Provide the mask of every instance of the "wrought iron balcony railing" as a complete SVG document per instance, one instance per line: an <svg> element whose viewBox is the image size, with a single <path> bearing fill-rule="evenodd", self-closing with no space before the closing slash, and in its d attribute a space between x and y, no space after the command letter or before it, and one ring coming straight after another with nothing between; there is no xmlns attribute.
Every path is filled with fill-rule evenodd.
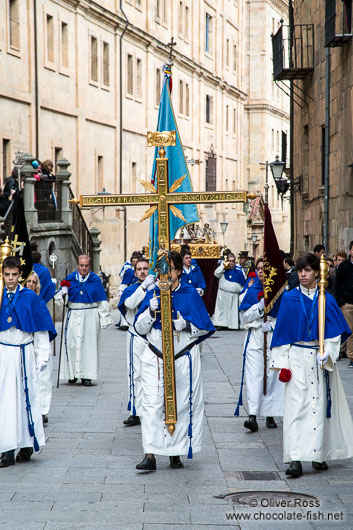
<svg viewBox="0 0 353 530"><path fill-rule="evenodd" d="M326 0L325 7L325 47L339 47L352 38L352 0Z"/></svg>
<svg viewBox="0 0 353 530"><path fill-rule="evenodd" d="M298 25L282 25L279 29L276 34L272 36L274 80L281 80L302 79L314 69L314 28L313 24L300 24Z"/></svg>

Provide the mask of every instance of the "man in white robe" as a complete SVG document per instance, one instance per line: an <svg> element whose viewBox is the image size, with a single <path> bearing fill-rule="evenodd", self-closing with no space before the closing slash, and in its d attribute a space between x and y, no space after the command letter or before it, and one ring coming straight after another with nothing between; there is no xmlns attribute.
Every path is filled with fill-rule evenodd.
<svg viewBox="0 0 353 530"><path fill-rule="evenodd" d="M64 323L64 337L61 356L60 373L60 380L68 379L69 384L75 384L80 377L84 386L92 386L92 379L97 380L98 376L100 353L100 331L113 323L109 310L108 303L101 279L90 270L90 257L83 255L78 257L78 269L69 275L67 279L62 282L62 295L65 299L68 294L67 312Z"/></svg>
<svg viewBox="0 0 353 530"><path fill-rule="evenodd" d="M129 325L127 336L127 360L128 376L129 396L128 409L131 413L129 417L123 422L126 426L134 426L140 424L141 408L141 371L140 367L141 361L141 356L146 346L146 341L139 335L135 331L133 326L135 317L140 305L146 295L146 290L154 285L155 281L155 275L149 275L149 262L145 259L139 259L135 264L134 268L138 283L127 287L122 294L119 304L119 310L125 318Z"/></svg>
<svg viewBox="0 0 353 530"><path fill-rule="evenodd" d="M264 319L263 276L263 260L259 257L256 266L258 276L252 283L241 302L240 309L244 326L247 331L244 344L242 379L238 404L234 415L239 415L239 407L242 403L242 394L244 378L246 383L249 419L244 422L244 427L253 432L258 430L257 416L266 417L266 427L270 429L278 428L273 416L283 416L284 394L283 386L278 379L276 374L269 370L269 347L276 320L276 308L272 310L268 316L265 324ZM264 384L264 332L267 332L267 361L266 384L266 396L263 392Z"/></svg>
<svg viewBox="0 0 353 530"><path fill-rule="evenodd" d="M138 259L142 257L141 251L134 251L131 256L130 261L125 262L119 274L121 282L118 288L118 307L122 294L126 288L137 283L137 278L134 271L135 265ZM119 310L118 322L114 325L122 331L127 331L129 326L123 314Z"/></svg>
<svg viewBox="0 0 353 530"><path fill-rule="evenodd" d="M54 338L56 334L50 315L45 305L34 292L18 284L20 273L20 260L16 257L10 257L3 260L3 274L5 286L0 312L0 450L1 454L0 467L7 467L15 464L15 449L20 448L16 458L17 462L29 461L33 453L33 449L39 452L39 447L45 445L45 439L42 419L38 373L47 368L50 348L49 340Z"/></svg>
<svg viewBox="0 0 353 530"><path fill-rule="evenodd" d="M228 258L230 266L229 270L224 268L224 262L222 261L215 271L214 274L219 280L215 309L212 319L214 326L218 328L225 328L238 330L240 327L238 310L239 298L239 293L241 292L246 280L240 267L235 262L235 254L229 254Z"/></svg>
<svg viewBox="0 0 353 530"><path fill-rule="evenodd" d="M271 369L280 373L280 378L285 384L285 399L283 423L283 461L290 464L285 474L295 479L303 474L301 461L311 461L314 469L319 471L329 469L326 460L349 458L353 456L353 424L350 412L336 364L339 355L341 335L344 341L350 333L348 326L333 297L326 293L325 350L323 358L318 352L318 293L316 282L320 267L319 259L312 253L300 257L296 264L300 286L290 291L286 291L282 299L271 347Z"/></svg>
<svg viewBox="0 0 353 530"><path fill-rule="evenodd" d="M183 268L181 256L176 252L171 252L172 307L174 338L175 374L177 410L178 418L173 435L170 434L164 420L164 386L161 326L159 306L159 288L148 292L136 318L135 325L136 331L147 338L148 343L141 358L142 404L142 440L145 458L135 467L139 470L148 471L156 470L155 454L169 456L171 468L183 468L179 455L188 455L188 459L201 450L202 444L203 414L204 408L199 345L197 343L211 335L215 331L201 297L193 287L180 284L179 279Z"/></svg>

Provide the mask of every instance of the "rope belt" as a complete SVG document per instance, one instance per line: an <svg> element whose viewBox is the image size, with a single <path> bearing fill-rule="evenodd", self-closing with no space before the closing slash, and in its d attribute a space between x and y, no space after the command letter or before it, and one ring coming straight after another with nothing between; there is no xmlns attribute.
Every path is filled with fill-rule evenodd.
<svg viewBox="0 0 353 530"><path fill-rule="evenodd" d="M22 359L22 375L24 383L24 388L26 407L27 416L28 424L28 430L31 437L33 437L33 443L35 451L38 452L39 450L39 445L35 433L34 424L32 414L30 401L29 396L28 382L26 366L26 361L25 350L27 345L33 344L33 340L29 342L24 344L17 345L0 342L1 345L12 347L19 348L21 349Z"/></svg>
<svg viewBox="0 0 353 530"><path fill-rule="evenodd" d="M192 400L193 391L192 384L192 357L190 351L190 345L182 350L177 354L173 357L175 361L183 356L187 355L189 360L189 423L188 430L189 444L189 448L187 458L191 460L193 456L192 447L192 439L193 435L192 430L193 405ZM149 343L148 346L150 349L158 358L163 359L163 354L155 347Z"/></svg>
<svg viewBox="0 0 353 530"><path fill-rule="evenodd" d="M129 388L129 400L127 408L128 411L131 411L131 406L132 408L132 415L136 417L135 400L135 386L134 379L133 356L133 348L135 335L129 331L128 332L130 335L129 359L129 379L130 383Z"/></svg>
<svg viewBox="0 0 353 530"><path fill-rule="evenodd" d="M324 369L324 373L326 389L326 400L327 404L326 409L326 418L331 418L332 399L331 396L330 379L328 370ZM317 345L311 346L305 345L298 343L293 343L292 346L295 346L301 348L313 350L317 352L319 350L319 346Z"/></svg>

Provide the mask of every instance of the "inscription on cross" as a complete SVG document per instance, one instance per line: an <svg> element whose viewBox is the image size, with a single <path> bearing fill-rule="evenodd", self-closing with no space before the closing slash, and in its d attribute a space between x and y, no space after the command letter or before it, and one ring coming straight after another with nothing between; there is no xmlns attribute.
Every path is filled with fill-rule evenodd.
<svg viewBox="0 0 353 530"><path fill-rule="evenodd" d="M169 190L168 181L168 160L165 156L165 146L175 146L176 131L164 131L162 132L147 132L148 146L159 146L159 156L156 160L156 174L155 187L152 183L145 181L140 181L144 188L152 193L127 195L81 195L80 198L69 201L83 208L91 207L96 205L105 206L133 205L150 204L150 208L146 211L141 221L150 218L157 209L159 240L159 256L169 252L171 245L169 230L169 212L185 221L182 213L176 205L180 204L225 203L246 202L250 199L254 199L257 195L245 191L223 192L184 192L176 193L186 176L182 176L175 180ZM159 285L161 296L161 315L164 380L165 422L170 433L174 432L177 419L177 413L174 368L174 356L170 270L166 272L159 272Z"/></svg>

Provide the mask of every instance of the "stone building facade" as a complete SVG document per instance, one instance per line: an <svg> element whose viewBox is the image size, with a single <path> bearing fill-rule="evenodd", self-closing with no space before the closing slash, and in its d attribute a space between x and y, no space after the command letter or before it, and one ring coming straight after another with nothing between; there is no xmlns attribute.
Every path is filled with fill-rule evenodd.
<svg viewBox="0 0 353 530"><path fill-rule="evenodd" d="M353 238L353 171L351 166L353 161L352 129L353 115L353 81L352 2L337 0L324 1L318 0L293 0L293 20L296 30L302 25L312 25L314 47L306 51L312 59L311 68L305 72L306 64L298 65L303 71L303 79L294 79L303 100L295 99L301 106L295 103L294 122L294 145L293 168L295 188L295 249L297 254L312 250L317 243L326 243L327 254L332 254L343 248L347 249L349 243ZM306 43L304 38L303 45L311 47L311 39Z"/></svg>
<svg viewBox="0 0 353 530"><path fill-rule="evenodd" d="M33 4L24 0L0 0L0 11L7 15L0 20L0 67L2 82L0 90L0 128L2 180L9 174L16 149L30 152L40 159L65 157L70 161L71 185L74 194L144 192L138 179L150 178L154 151L146 147L146 132L156 128L163 64L168 58L167 44L173 34L177 44L174 53L173 78L173 104L194 189L202 191L215 187L220 190L246 189L263 193L265 170L260 163L273 160L278 153L281 159L283 134L287 139L289 127L288 99L272 81L271 33L278 27L280 19L287 17L288 2L283 0L122 0L102 0L98 2L87 0L40 0ZM148 222L138 223L145 208L131 207L126 212L121 208L94 208L84 213L89 226L96 226L101 232L101 264L104 271L112 274L115 280L126 255L148 241ZM199 212L201 221L210 223L218 240L222 241L220 222L229 222L225 237L226 244L237 252L245 248L258 255L262 250L262 212L240 205L201 205ZM288 203L281 204L270 178L269 201L281 248L288 249Z"/></svg>

